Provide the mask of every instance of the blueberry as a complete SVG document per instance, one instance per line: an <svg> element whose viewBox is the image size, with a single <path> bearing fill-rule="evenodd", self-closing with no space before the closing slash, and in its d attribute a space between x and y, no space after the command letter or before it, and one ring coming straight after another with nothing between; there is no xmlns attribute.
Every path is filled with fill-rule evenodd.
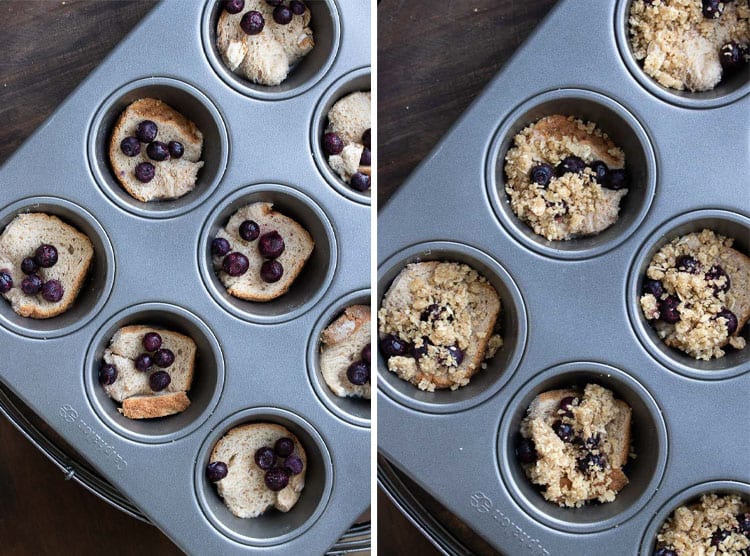
<svg viewBox="0 0 750 556"><path fill-rule="evenodd" d="M369 148L365 147L363 150L360 160L359 164L363 166L371 166L371 152Z"/></svg>
<svg viewBox="0 0 750 556"><path fill-rule="evenodd" d="M274 451L278 457L286 457L292 454L294 450L294 443L292 439L288 437L282 437L275 441L274 447Z"/></svg>
<svg viewBox="0 0 750 556"><path fill-rule="evenodd" d="M38 266L32 257L28 257L23 259L21 265L21 269L24 274L30 274L34 273L38 270Z"/></svg>
<svg viewBox="0 0 750 556"><path fill-rule="evenodd" d="M36 295L41 290L43 283L41 278L36 274L30 274L23 279L21 285L21 290L27 295Z"/></svg>
<svg viewBox="0 0 750 556"><path fill-rule="evenodd" d="M295 455L291 455L284 460L283 468L291 475L297 475L301 473L304 467L302 459Z"/></svg>
<svg viewBox="0 0 750 556"><path fill-rule="evenodd" d="M223 6L226 11L231 14L236 14L240 12L244 9L244 0L225 0Z"/></svg>
<svg viewBox="0 0 750 556"><path fill-rule="evenodd" d="M135 169L135 175L138 180L143 183L148 183L154 178L155 174L155 167L151 163L147 162L142 162L137 165Z"/></svg>
<svg viewBox="0 0 750 556"><path fill-rule="evenodd" d="M259 252L263 257L271 259L276 259L284 252L285 244L282 237L276 230L268 232L260 236L258 246Z"/></svg>
<svg viewBox="0 0 750 556"><path fill-rule="evenodd" d="M264 19L261 13L255 10L251 10L244 14L240 22L240 26L245 33L249 35L255 35L261 33L265 24Z"/></svg>
<svg viewBox="0 0 750 556"><path fill-rule="evenodd" d="M716 281L724 277L725 279L722 286L714 285L714 293L715 295L722 291L726 292L730 289L731 285L730 277L724 270L721 266L717 265L713 265L705 275L705 279L708 281Z"/></svg>
<svg viewBox="0 0 750 556"><path fill-rule="evenodd" d="M159 367L163 368L167 368L171 366L175 361L175 357L174 353L170 350L166 348L161 348L156 351L153 356L153 362Z"/></svg>
<svg viewBox="0 0 750 556"><path fill-rule="evenodd" d="M260 231L260 227L255 221L251 220L245 220L240 224L239 229L239 234L242 239L246 241L253 241L259 237Z"/></svg>
<svg viewBox="0 0 750 556"><path fill-rule="evenodd" d="M464 358L464 352L459 347L455 345L447 346L448 355L449 353L450 360L445 363L449 366L454 366L456 367L460 366Z"/></svg>
<svg viewBox="0 0 750 556"><path fill-rule="evenodd" d="M736 42L732 41L725 44L721 47L719 56L722 67L724 71L731 72L739 69L743 67L745 63L745 58L741 46Z"/></svg>
<svg viewBox="0 0 750 556"><path fill-rule="evenodd" d="M554 172L552 166L546 163L540 163L532 168L530 172L530 178L532 182L542 186L546 187L550 182Z"/></svg>
<svg viewBox="0 0 750 556"><path fill-rule="evenodd" d="M211 482L217 482L222 479L226 477L228 473L228 468L225 463L220 461L216 461L208 464L206 468L206 478Z"/></svg>
<svg viewBox="0 0 750 556"><path fill-rule="evenodd" d="M222 262L223 269L229 276L240 276L247 272L249 266L249 262L246 256L238 252L232 252L225 256Z"/></svg>
<svg viewBox="0 0 750 556"><path fill-rule="evenodd" d="M572 408L577 405L575 402L577 398L574 396L567 396L561 400L559 405L559 409L563 411L563 415L569 417L573 416Z"/></svg>
<svg viewBox="0 0 750 556"><path fill-rule="evenodd" d="M143 339L142 344L145 350L149 352L154 352L160 349L162 342L162 338L158 333L154 332L150 332L145 334Z"/></svg>
<svg viewBox="0 0 750 556"><path fill-rule="evenodd" d="M161 391L168 387L171 382L171 377L167 372L163 371L156 371L150 375L149 380L149 384L151 389L156 392Z"/></svg>
<svg viewBox="0 0 750 556"><path fill-rule="evenodd" d="M712 547L717 547L727 538L731 535L731 531L722 529L717 529L712 535L711 539L711 543L710 543Z"/></svg>
<svg viewBox="0 0 750 556"><path fill-rule="evenodd" d="M136 137L130 136L122 139L120 146L121 150L126 156L131 157L138 155L141 151L141 148L139 140Z"/></svg>
<svg viewBox="0 0 750 556"><path fill-rule="evenodd" d="M589 453L581 459L579 459L577 464L580 471L585 473L589 473L597 468L602 470L605 466L605 459L603 455Z"/></svg>
<svg viewBox="0 0 750 556"><path fill-rule="evenodd" d="M265 446L260 448L255 452L254 457L255 462L258 467L264 470L268 470L272 468L276 461L276 456L273 450L269 446Z"/></svg>
<svg viewBox="0 0 750 556"><path fill-rule="evenodd" d="M580 158L576 156L567 156L558 165L555 170L558 177L563 175L566 173L582 173L586 166L585 162Z"/></svg>
<svg viewBox="0 0 750 556"><path fill-rule="evenodd" d="M746 512L737 515L736 518L738 522L738 530L743 534L750 537L750 512Z"/></svg>
<svg viewBox="0 0 750 556"><path fill-rule="evenodd" d="M357 172L353 174L350 180L350 184L353 189L364 192L370 189L371 185L371 177L361 172Z"/></svg>
<svg viewBox="0 0 750 556"><path fill-rule="evenodd" d="M720 6L721 0L702 0L702 12L704 17L710 19L718 18L721 14L721 8Z"/></svg>
<svg viewBox="0 0 750 556"><path fill-rule="evenodd" d="M154 141L148 144L146 151L148 156L153 160L158 161L164 161L170 158L169 148L165 143L158 141Z"/></svg>
<svg viewBox="0 0 750 556"><path fill-rule="evenodd" d="M147 372L152 368L153 362L151 355L147 353L141 353L136 357L135 361L135 365L136 369L142 372Z"/></svg>
<svg viewBox="0 0 750 556"><path fill-rule="evenodd" d="M157 135L158 131L157 124L150 120L144 120L139 123L136 128L136 136L140 142L147 143L153 142Z"/></svg>
<svg viewBox="0 0 750 556"><path fill-rule="evenodd" d="M679 271L686 272L691 274L695 274L699 271L701 266L698 260L693 257L689 255L682 255L676 259L675 265Z"/></svg>
<svg viewBox="0 0 750 556"><path fill-rule="evenodd" d="M104 386L111 385L116 381L117 377L117 370L115 366L111 364L106 364L99 368L98 375L98 379L100 384Z"/></svg>
<svg viewBox="0 0 750 556"><path fill-rule="evenodd" d="M599 433L596 433L594 436L586 438L583 442L584 447L590 450L592 450L599 447L601 440Z"/></svg>
<svg viewBox="0 0 750 556"><path fill-rule="evenodd" d="M658 300L664 292L664 290L662 282L658 280L654 280L646 278L643 283L642 290L643 294L652 294Z"/></svg>
<svg viewBox="0 0 750 556"><path fill-rule="evenodd" d="M572 425L564 423L561 421L555 421L552 426L553 429L559 438L565 442L572 442L574 435L574 431Z"/></svg>
<svg viewBox="0 0 750 556"><path fill-rule="evenodd" d="M386 357L397 356L405 356L409 350L408 343L396 336L392 335L388 335L380 340L380 350Z"/></svg>
<svg viewBox="0 0 750 556"><path fill-rule="evenodd" d="M212 240L211 247L211 251L212 255L219 256L223 256L227 254L231 250L231 246L227 239L219 237Z"/></svg>
<svg viewBox="0 0 750 556"><path fill-rule="evenodd" d="M726 324L728 335L732 335L736 332L738 325L738 320L735 314L729 310L724 306L721 311L717 313L716 318L722 318L726 319Z"/></svg>
<svg viewBox="0 0 750 556"><path fill-rule="evenodd" d="M306 9L305 5L302 1L298 0L291 0L291 1L289 6L294 15L303 15Z"/></svg>
<svg viewBox="0 0 750 556"><path fill-rule="evenodd" d="M49 268L55 265L58 260L58 251L53 245L45 244L41 244L36 250L34 257L34 262L40 267L45 268Z"/></svg>
<svg viewBox="0 0 750 556"><path fill-rule="evenodd" d="M60 301L64 294L64 289L62 285L59 281L55 279L51 279L46 282L42 285L41 292L43 298L47 301L55 303Z"/></svg>
<svg viewBox="0 0 750 556"><path fill-rule="evenodd" d="M609 169L607 165L603 161L597 160L589 164L589 168L593 171L596 182L602 185L606 183L609 175Z"/></svg>
<svg viewBox="0 0 750 556"><path fill-rule="evenodd" d="M422 337L422 343L420 346L412 345L412 355L415 359L419 359L427 355L428 351L428 346L432 345L430 341L427 337Z"/></svg>
<svg viewBox="0 0 750 556"><path fill-rule="evenodd" d="M673 295L669 295L667 298L660 300L658 304L660 315L660 319L670 324L676 324L680 319L680 314L678 308L680 302L679 298Z"/></svg>
<svg viewBox="0 0 750 556"><path fill-rule="evenodd" d="M446 311L446 308L440 305L436 304L431 304L423 311L420 316L420 320L426 322L431 321L438 320L443 312Z"/></svg>
<svg viewBox="0 0 750 556"><path fill-rule="evenodd" d="M178 159L182 157L184 153L184 145L177 141L170 141L168 144L168 149L169 153L172 158Z"/></svg>
<svg viewBox="0 0 750 556"><path fill-rule="evenodd" d="M341 139L337 134L330 132L324 134L323 139L323 149L327 155L336 155L341 153L344 147L343 141Z"/></svg>
<svg viewBox="0 0 750 556"><path fill-rule="evenodd" d="M260 272L261 278L268 283L276 283L283 275L284 269L280 262L276 260L267 260L261 265Z"/></svg>
<svg viewBox="0 0 750 556"><path fill-rule="evenodd" d="M287 25L292 21L293 15L292 11L287 7L282 5L278 5L273 11L273 17L275 22L281 25Z"/></svg>
<svg viewBox="0 0 750 556"><path fill-rule="evenodd" d="M364 385L370 380L370 370L369 365L362 361L358 361L351 364L346 371L346 375L349 382L355 385Z"/></svg>
<svg viewBox="0 0 750 556"><path fill-rule="evenodd" d="M289 473L284 469L278 467L266 471L264 478L264 482L269 489L275 492L282 490L288 485L289 479Z"/></svg>
<svg viewBox="0 0 750 556"><path fill-rule="evenodd" d="M533 464L537 459L537 455L534 441L532 439L522 438L515 450L516 458L523 464Z"/></svg>
<svg viewBox="0 0 750 556"><path fill-rule="evenodd" d="M369 367L371 360L371 343L369 343L362 349L361 354L362 361L366 363Z"/></svg>
<svg viewBox="0 0 750 556"><path fill-rule="evenodd" d="M2 269L0 272L0 294L7 293L13 287L13 283L11 275L7 269Z"/></svg>
<svg viewBox="0 0 750 556"><path fill-rule="evenodd" d="M606 188L612 190L619 190L627 187L628 177L626 171L623 169L613 169L609 171L608 176L603 185Z"/></svg>
<svg viewBox="0 0 750 556"><path fill-rule="evenodd" d="M654 556L678 556L676 551L670 548L659 548L654 554Z"/></svg>

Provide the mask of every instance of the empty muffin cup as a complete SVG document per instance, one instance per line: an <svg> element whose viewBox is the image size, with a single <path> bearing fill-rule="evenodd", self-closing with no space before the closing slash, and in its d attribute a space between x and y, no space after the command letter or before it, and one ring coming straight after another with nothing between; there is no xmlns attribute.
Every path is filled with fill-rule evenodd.
<svg viewBox="0 0 750 556"><path fill-rule="evenodd" d="M693 378L705 380L725 379L747 372L750 368L750 346L740 350L728 348L725 356L717 359L698 360L675 348L670 347L665 344L645 317L640 305L643 282L651 259L664 245L681 236L706 229L735 240L733 248L746 255L750 255L750 218L730 211L707 209L687 213L672 219L651 233L636 254L630 269L626 293L629 318L638 338L650 354L660 363L674 371ZM750 326L746 325L741 333L747 342L750 343Z"/></svg>
<svg viewBox="0 0 750 556"><path fill-rule="evenodd" d="M302 315L320 300L331 284L336 266L338 253L336 240L330 219L314 201L294 188L278 184L257 184L238 190L222 200L209 216L202 230L198 247L198 263L203 280L209 292L219 305L232 314L247 321L265 324L284 322ZM223 228L231 216L241 207L256 202L271 202L274 210L292 219L309 232L315 243L312 253L288 291L277 298L266 302L247 301L230 295L219 279L212 262L211 243L219 229Z"/></svg>
<svg viewBox="0 0 750 556"><path fill-rule="evenodd" d="M502 478L513 498L530 517L552 528L573 533L590 533L615 527L637 514L651 498L661 483L667 460L667 430L660 408L647 390L628 374L608 365L592 362L572 362L559 365L542 372L523 385L511 401L502 418L498 438L497 454ZM520 437L520 427L529 406L537 395L550 390L569 388L583 389L589 383L598 384L612 391L615 398L625 401L631 408L631 444L637 457L626 464L624 471L630 481L617 495L613 502L585 505L579 508L560 507L556 503L545 500L536 486L529 480L515 454Z"/></svg>
<svg viewBox="0 0 750 556"><path fill-rule="evenodd" d="M268 546L281 544L297 537L310 528L324 511L330 498L334 477L330 454L321 436L308 422L290 411L277 408L259 407L241 411L232 415L215 427L203 443L196 457L194 477L195 491L200 506L206 517L217 530L234 541L250 546ZM215 445L227 432L235 427L251 423L273 423L283 426L295 435L305 450L307 461L305 484L298 501L290 511L283 513L271 508L259 517L245 519L234 516L225 505L214 485L206 477L206 468Z"/></svg>
<svg viewBox="0 0 750 556"><path fill-rule="evenodd" d="M336 301L324 311L313 328L307 347L307 364L308 374L313 388L320 399L329 410L339 417L350 423L365 427L370 427L371 400L353 397L340 397L332 392L322 375L320 367L320 359L321 335L324 329L334 321L346 308L356 304L370 306L370 290L360 290L346 295ZM373 330L372 338L376 340L376 334Z"/></svg>
<svg viewBox="0 0 750 556"><path fill-rule="evenodd" d="M205 422L214 410L223 389L225 374L224 360L218 340L210 328L197 316L181 307L164 303L144 303L124 309L108 320L97 332L91 342L85 358L84 381L89 400L95 412L108 427L120 435L135 441L151 444L170 442L182 437L193 431ZM155 331L165 329L189 336L195 343L197 348L192 385L187 393L191 403L186 410L178 414L152 419L128 419L118 412L119 403L108 396L98 379L99 368L104 364L104 353L112 338L119 329L129 325L139 325L154 326Z"/></svg>
<svg viewBox="0 0 750 556"><path fill-rule="evenodd" d="M313 32L314 48L291 68L287 77L281 84L274 86L256 84L230 70L225 64L217 47L217 36L216 29L223 7L223 1L206 0L201 23L201 34L204 52L212 68L225 83L242 94L262 100L283 100L302 94L320 81L328 72L337 56L341 38L341 29L340 16L334 0L318 0L305 3L311 13L310 27Z"/></svg>
<svg viewBox="0 0 750 556"><path fill-rule="evenodd" d="M391 283L410 262L436 261L464 263L478 272L494 287L501 300L501 311L498 321L503 345L491 359L485 361L486 366L471 377L469 384L456 390L445 389L432 392L420 390L414 385L388 370L387 361L378 348L376 361L378 369L378 389L392 399L410 408L429 413L452 413L466 410L486 400L501 390L514 373L522 357L526 345L527 331L527 317L525 305L519 289L510 275L497 261L476 248L454 242L436 241L411 246L395 254L381 264L378 270L378 309ZM373 347L376 343L377 331L373 331Z"/></svg>
<svg viewBox="0 0 750 556"><path fill-rule="evenodd" d="M584 259L600 255L618 246L632 235L646 216L654 196L656 185L656 160L649 136L634 116L625 108L608 97L592 91L576 89L561 89L541 94L525 102L513 111L500 125L492 141L487 160L486 177L488 195L494 210L501 223L514 238L526 247L543 255L560 259ZM525 128L544 117L557 114L571 116L595 123L625 154L625 167L628 174L628 194L621 200L619 215L616 222L598 234L566 240L551 241L538 234L514 213L505 189L506 179L504 168L506 153L513 147L515 136Z"/></svg>
<svg viewBox="0 0 750 556"><path fill-rule="evenodd" d="M0 324L13 332L32 338L53 338L67 335L83 327L99 313L109 297L114 283L115 269L115 259L113 249L107 233L96 219L85 209L67 200L47 196L22 199L0 210L0 234L19 213L42 213L56 216L86 235L93 245L94 255L88 274L72 306L66 311L58 316L46 319L36 319L23 317L15 313L7 300L0 298Z"/></svg>
<svg viewBox="0 0 750 556"><path fill-rule="evenodd" d="M736 101L750 93L750 64L745 64L744 68L729 75L725 75L714 89L707 91L692 92L687 90L681 91L663 86L650 76L643 70L642 63L635 59L631 44L631 36L629 30L629 19L632 0L618 0L615 9L615 23L614 27L618 49L625 65L630 72L642 86L652 94L669 103L688 108L713 108L725 105Z"/></svg>
<svg viewBox="0 0 750 556"><path fill-rule="evenodd" d="M342 179L330 166L328 162L328 157L323 150L322 143L326 128L328 124L328 114L333 105L341 99L354 92L369 92L371 88L371 69L368 67L355 70L345 75L331 85L322 96L314 112L310 130L310 144L316 165L328 183L337 191L346 197L363 204L371 204L371 191L358 191Z"/></svg>
<svg viewBox="0 0 750 556"><path fill-rule="evenodd" d="M92 122L88 137L88 149L89 165L97 183L108 198L122 209L139 216L151 218L169 218L183 214L199 206L214 192L221 180L227 165L229 145L226 127L219 111L209 98L191 85L171 78L153 77L138 80L123 86L107 98L98 110ZM162 101L193 122L203 135L203 146L201 157L204 165L198 172L195 189L177 199L143 202L136 199L127 192L116 178L109 159L110 140L116 123L121 114L132 102L143 98L154 98Z"/></svg>

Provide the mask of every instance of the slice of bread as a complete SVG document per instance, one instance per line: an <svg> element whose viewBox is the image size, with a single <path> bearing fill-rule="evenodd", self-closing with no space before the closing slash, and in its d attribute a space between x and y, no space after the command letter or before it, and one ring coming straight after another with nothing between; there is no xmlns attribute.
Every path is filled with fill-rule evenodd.
<svg viewBox="0 0 750 556"><path fill-rule="evenodd" d="M270 423L254 423L236 427L227 432L216 444L211 452L210 462L221 461L227 465L228 473L225 477L216 483L217 490L231 513L240 518L256 518L272 507L282 512L289 512L297 502L305 485L305 477L307 470L307 460L305 451L298 439L283 426ZM300 474L291 476L288 485L278 492L271 491L265 484L264 479L265 472L257 466L254 460L255 453L260 447L268 446L272 448L277 440L283 437L291 438L294 443L294 453L303 461L303 469Z"/></svg>
<svg viewBox="0 0 750 556"><path fill-rule="evenodd" d="M263 302L272 300L286 293L300 272L313 251L314 241L308 232L292 219L278 212L272 210L273 204L266 202L257 202L243 207L233 214L223 229L219 230L216 236L227 239L231 246L231 252L239 252L245 255L249 262L249 269L243 275L234 277L227 274L222 268L223 257L213 256L213 263L218 272L219 278L226 288L229 294L240 299ZM260 236L271 231L276 231L284 238L285 250L276 260L283 266L284 272L281 279L273 283L262 281L260 274L260 267L266 259L260 253L258 247L258 239L249 242L242 239L239 234L239 228L244 220L254 220L260 227Z"/></svg>
<svg viewBox="0 0 750 556"><path fill-rule="evenodd" d="M363 305L353 305L345 309L343 313L324 330L321 336L320 358L319 362L322 375L327 385L336 396L343 397L359 397L370 399L370 383L359 385L352 384L347 377L347 369L353 362L361 360L362 349L371 342L371 318L370 307Z"/></svg>
<svg viewBox="0 0 750 556"><path fill-rule="evenodd" d="M407 356L389 357L388 368L420 388L428 390L459 387L468 384L470 378L480 370L501 308L500 298L492 285L467 265L451 262L427 261L407 265L394 280L384 298L380 313L380 334L393 334L411 343L420 338L424 331L420 315L425 307L415 307L416 297L434 299L441 294L441 289L451 287L451 284L466 284L466 292L460 298L446 301L455 315L459 313L468 321L468 327L459 322L450 325L464 333L469 329L470 335L460 347L464 350L464 359L455 369L441 364L430 364L430 358L415 359ZM444 286L434 284L437 275Z"/></svg>
<svg viewBox="0 0 750 556"><path fill-rule="evenodd" d="M122 407L118 409L124 416L133 419L141 419L167 416L184 411L191 404L186 394L192 384L197 349L194 340L182 334L157 327L141 325L130 325L119 329L112 338L104 354L104 362L116 366L118 374L114 383L103 388L114 401L121 402ZM162 348L170 349L175 355L174 363L166 369L161 369L154 364L149 372L138 371L135 366L135 358L146 351L142 345L143 337L149 332L158 332L162 339ZM159 392L154 392L149 385L149 375L158 370L165 370L170 376L171 382L167 388Z"/></svg>
<svg viewBox="0 0 750 556"><path fill-rule="evenodd" d="M166 200L180 198L195 188L198 172L205 164L200 160L203 144L203 136L195 124L170 106L157 99L151 98L144 98L131 103L120 116L115 126L110 140L109 153L110 163L115 176L127 192L136 199L145 202L156 200ZM120 146L123 139L136 136L136 128L142 120L150 120L156 123L158 132L155 140L167 144L171 141L178 141L184 145L184 153L182 157L159 161L150 160L146 152L147 144L141 143L141 153L132 157L126 156L122 151ZM155 166L155 176L150 182L144 183L135 178L135 167L142 162L149 162Z"/></svg>
<svg viewBox="0 0 750 556"><path fill-rule="evenodd" d="M7 270L12 278L14 287L3 296L11 302L13 310L21 316L42 319L54 317L67 311L74 303L82 287L94 257L93 245L87 236L72 226L65 223L55 216L42 213L25 213L17 215L0 236L0 270ZM37 272L43 282L53 279L60 281L64 290L62 299L58 302L50 302L44 299L41 294L28 295L23 292L20 286L25 276L20 267L24 258L33 257L36 250L41 244L51 244L57 248L58 260L54 266L47 268L39 268Z"/></svg>

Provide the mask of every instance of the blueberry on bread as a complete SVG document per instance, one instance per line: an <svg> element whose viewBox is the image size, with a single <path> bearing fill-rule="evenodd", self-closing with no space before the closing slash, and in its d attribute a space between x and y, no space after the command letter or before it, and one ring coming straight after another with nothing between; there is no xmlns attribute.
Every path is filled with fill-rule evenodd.
<svg viewBox="0 0 750 556"><path fill-rule="evenodd" d="M337 397L361 397L370 400L370 388L369 373L371 364L370 359L371 328L369 307L364 305L354 305L349 307L322 332L319 363L322 375L327 385Z"/></svg>

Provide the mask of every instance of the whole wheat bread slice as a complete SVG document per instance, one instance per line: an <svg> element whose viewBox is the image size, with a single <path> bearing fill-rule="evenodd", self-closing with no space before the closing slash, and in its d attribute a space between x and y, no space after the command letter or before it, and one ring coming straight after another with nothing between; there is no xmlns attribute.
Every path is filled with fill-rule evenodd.
<svg viewBox="0 0 750 556"><path fill-rule="evenodd" d="M184 411L191 404L186 393L190 388L193 379L196 353L197 349L194 341L186 335L156 327L141 325L132 325L121 328L116 332L104 354L104 361L115 366L118 374L114 383L103 388L114 401L121 402L122 407L118 409L124 416L133 419L141 419L167 416ZM143 337L149 332L157 332L162 338L162 348L170 349L174 353L175 359L173 364L165 369L153 365L150 371L146 372L139 371L135 366L135 358L146 351L142 345ZM171 382L167 388L159 392L154 392L149 386L149 376L157 370L165 370L170 376Z"/></svg>
<svg viewBox="0 0 750 556"><path fill-rule="evenodd" d="M282 512L288 512L295 506L305 485L305 477L307 470L307 460L305 451L298 439L283 426L270 423L254 423L236 427L227 432L214 446L210 458L211 462L221 461L227 465L228 473L225 477L216 483L218 493L223 499L230 512L239 518L252 518L257 517L273 507ZM283 437L288 437L294 441L294 453L303 461L303 469L301 473L290 477L288 485L276 493L267 488L264 481L265 472L257 466L254 460L255 451L264 446L273 447L276 441Z"/></svg>
<svg viewBox="0 0 750 556"><path fill-rule="evenodd" d="M321 373L327 385L336 396L343 397L359 397L370 399L370 383L359 385L352 384L347 377L347 369L353 362L361 360L362 349L371 342L371 315L369 307L364 305L353 305L345 309L343 313L325 329L321 335L320 364Z"/></svg>
<svg viewBox="0 0 750 556"><path fill-rule="evenodd" d="M67 311L74 303L84 282L94 256L93 246L88 237L72 226L65 223L55 216L42 213L25 213L17 215L0 236L0 270L8 271L13 281L13 289L2 295L10 301L14 311L21 316L42 319L54 317ZM58 254L58 261L54 266L47 268L39 268L37 272L43 282L53 279L59 280L64 290L63 296L59 302L50 302L44 299L41 294L28 295L23 292L20 287L25 275L21 269L21 263L24 258L33 257L36 250L42 244L50 244L56 247Z"/></svg>
<svg viewBox="0 0 750 556"><path fill-rule="evenodd" d="M278 212L272 210L273 204L266 202L257 202L243 207L233 214L223 229L219 230L216 236L227 239L231 246L231 252L239 252L245 255L249 262L249 269L243 275L234 277L227 274L222 268L223 257L213 256L213 262L219 277L230 295L246 300L263 302L272 300L286 293L300 272L313 251L314 241L308 232L292 219ZM258 240L246 241L239 236L239 226L246 220L254 220L260 227L260 236L271 231L277 231L283 238L286 250L276 259L282 266L284 271L280 281L269 283L262 280L260 274L260 267L266 259L258 251Z"/></svg>
<svg viewBox="0 0 750 556"><path fill-rule="evenodd" d="M203 136L195 124L170 106L160 100L152 98L144 98L131 103L120 116L115 126L110 140L109 157L114 174L125 190L133 197L144 202L179 198L195 189L198 171L205 165L201 159ZM154 161L149 158L146 151L147 144L141 143L141 150L138 155L131 157L124 155L120 146L123 139L136 136L136 127L143 120L150 120L156 123L158 132L155 140L167 144L171 141L178 141L184 145L183 157L177 158L172 157L164 161ZM142 162L148 162L155 166L155 176L150 182L144 183L135 178L135 167Z"/></svg>

